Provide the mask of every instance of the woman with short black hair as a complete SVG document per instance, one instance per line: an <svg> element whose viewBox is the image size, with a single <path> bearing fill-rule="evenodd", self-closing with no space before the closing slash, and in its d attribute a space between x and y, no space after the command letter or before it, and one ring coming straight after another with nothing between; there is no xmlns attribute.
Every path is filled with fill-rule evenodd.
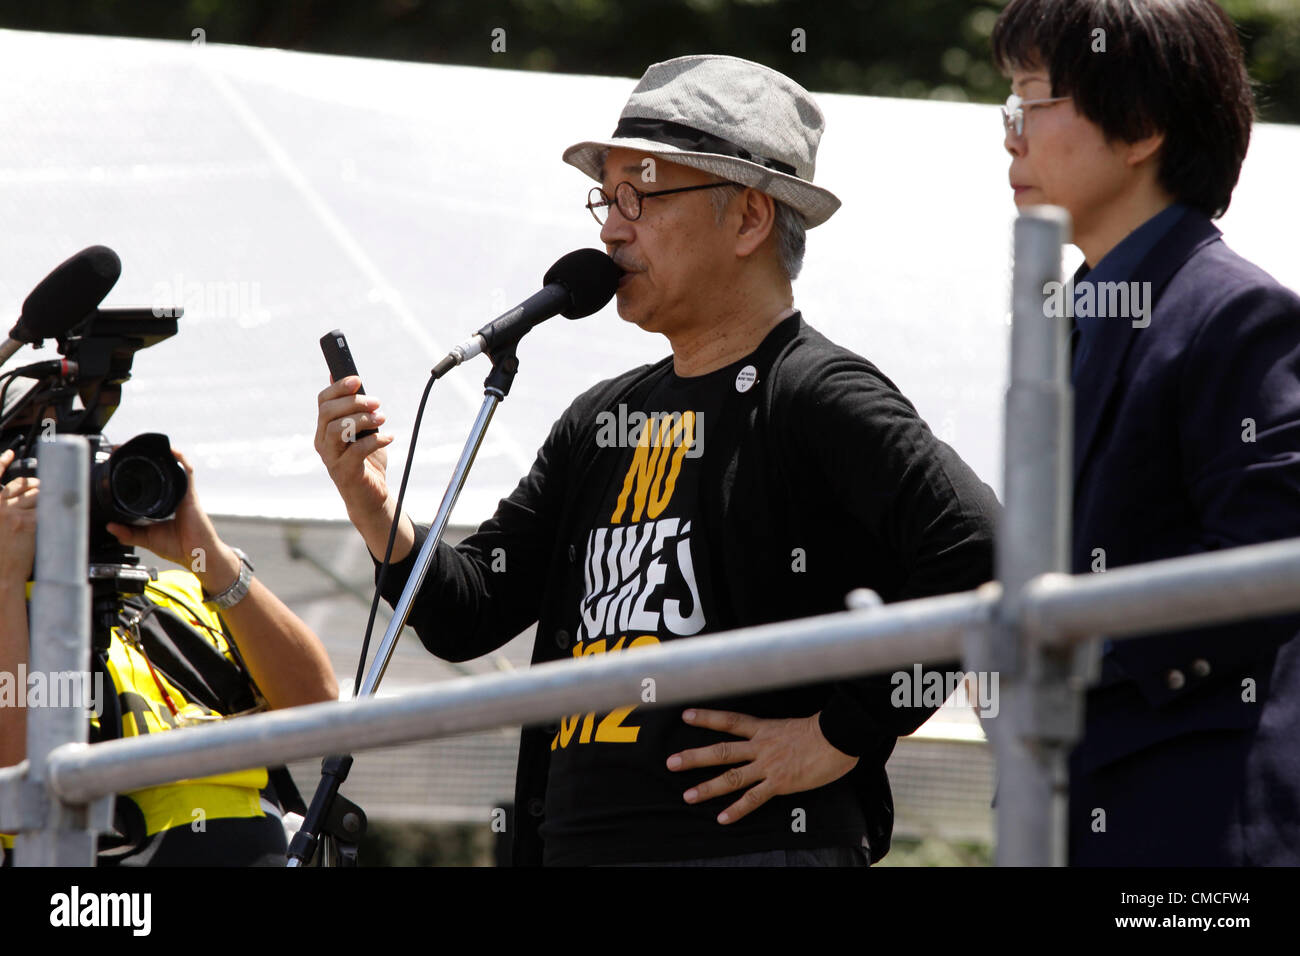
<svg viewBox="0 0 1300 956"><path fill-rule="evenodd" d="M1212 0L1010 0L992 32L993 59L1013 83L1003 120L1016 205L1054 204L1068 209L1085 263L1074 276L1071 372L1075 390L1072 566L1080 573L1300 535L1300 297L1229 249L1211 221L1227 210L1249 142L1254 100L1234 25ZM1300 863L1300 616L1294 615L1105 643L1100 680L1087 692L1084 736L1070 758L1069 852L1071 865L1228 865Z"/></svg>

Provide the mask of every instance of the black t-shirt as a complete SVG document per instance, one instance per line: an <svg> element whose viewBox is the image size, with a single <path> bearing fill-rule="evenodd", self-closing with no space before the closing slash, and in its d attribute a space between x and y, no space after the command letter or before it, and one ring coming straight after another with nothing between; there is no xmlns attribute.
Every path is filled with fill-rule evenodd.
<svg viewBox="0 0 1300 956"><path fill-rule="evenodd" d="M728 556L710 552L700 484L710 434L745 424L722 420L728 390L745 390L753 384L754 367L745 359L706 375L683 379L668 368L637 410L621 406L597 425L598 463L592 474L588 498L592 503L585 552L580 566L582 599L572 655L620 652L736 626L726 618L729 601L716 591L717 568ZM743 789L693 805L683 800L685 790L725 773L726 764L673 772L665 765L670 754L739 738L684 723L684 706L655 707L645 704L604 713L579 713L564 717L552 741L543 836L546 865L582 865L697 858L761 850L861 845L864 828L862 813L846 778L816 790L774 798L740 820L722 826L715 818L743 794ZM809 717L822 703L815 687L699 702L695 706L767 717ZM755 516L753 534L763 535L762 516Z"/></svg>

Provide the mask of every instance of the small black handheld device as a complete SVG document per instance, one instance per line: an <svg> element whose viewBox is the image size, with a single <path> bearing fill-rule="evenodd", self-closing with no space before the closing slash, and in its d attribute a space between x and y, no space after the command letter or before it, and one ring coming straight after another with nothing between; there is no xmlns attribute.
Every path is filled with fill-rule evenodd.
<svg viewBox="0 0 1300 956"><path fill-rule="evenodd" d="M336 382L350 375L359 376L356 366L346 339L341 330L335 329L321 337L320 343L332 380ZM357 433L357 440L377 433L377 429L371 428ZM365 394L364 387L358 389L357 394Z"/></svg>

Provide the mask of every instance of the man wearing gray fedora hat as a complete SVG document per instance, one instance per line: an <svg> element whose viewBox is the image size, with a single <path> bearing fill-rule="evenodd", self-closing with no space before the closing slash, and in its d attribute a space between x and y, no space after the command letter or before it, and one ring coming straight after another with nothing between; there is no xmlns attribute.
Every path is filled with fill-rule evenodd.
<svg viewBox="0 0 1300 956"><path fill-rule="evenodd" d="M610 256L625 270L616 295L621 318L669 339L672 355L599 384L577 397L552 429L528 475L476 533L454 548L441 544L409 619L430 652L457 661L489 653L537 621L533 663L617 652L734 628L843 610L846 593L865 586L890 602L973 588L993 577L994 494L926 425L889 380L867 360L824 339L795 310L791 286L804 256L805 230L827 221L841 203L812 179L824 118L809 93L780 72L729 56L690 56L652 65L636 86L611 137L570 146L563 158L598 182L587 202ZM639 705L569 716L522 732L512 832L515 864L824 865L874 863L889 847L894 812L884 765L898 737L914 731L935 709L898 698L889 674L706 700L686 709L655 709L653 677ZM396 506L385 480L387 434L345 443L342 421L373 428L377 403L344 380L321 392L317 447L373 555L383 554ZM396 602L426 533L402 515L384 597ZM496 548L508 555L507 567L493 569Z"/></svg>

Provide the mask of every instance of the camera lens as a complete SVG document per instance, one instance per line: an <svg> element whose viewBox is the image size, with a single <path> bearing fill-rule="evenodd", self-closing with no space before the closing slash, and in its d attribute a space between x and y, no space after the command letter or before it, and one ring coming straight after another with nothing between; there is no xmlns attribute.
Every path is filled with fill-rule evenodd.
<svg viewBox="0 0 1300 956"><path fill-rule="evenodd" d="M147 433L134 438L110 452L107 447L97 450L91 478L93 499L91 519L96 526L109 522L142 525L168 520L172 517L189 488L186 473L173 456L167 436L156 433Z"/></svg>
<svg viewBox="0 0 1300 956"><path fill-rule="evenodd" d="M121 511L134 516L156 519L166 517L171 509L169 505L173 493L167 477L156 462L146 458L134 456L115 463L110 479L110 486L115 504Z"/></svg>

